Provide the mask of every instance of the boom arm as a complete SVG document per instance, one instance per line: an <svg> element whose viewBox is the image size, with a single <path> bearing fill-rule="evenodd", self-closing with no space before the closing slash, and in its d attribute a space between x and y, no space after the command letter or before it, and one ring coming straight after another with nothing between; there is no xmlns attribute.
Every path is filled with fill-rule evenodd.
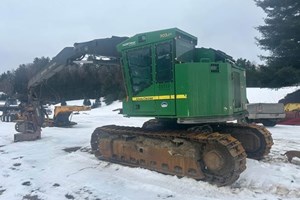
<svg viewBox="0 0 300 200"><path fill-rule="evenodd" d="M114 36L110 38L98 39L87 42L79 43L75 43L73 47L68 47L64 48L61 52L54 57L46 67L29 80L27 87L29 91L28 98L28 102L24 104L21 114L23 119L18 121L15 128L18 133L14 135L14 141L20 141L33 140L37 139L41 137L41 128L44 122L44 116L43 109L40 103L40 99L36 97L34 92L34 88L39 85L43 82L49 79L65 67L75 62L80 62L87 55L93 56L92 62L100 64L111 65L119 64L119 60L120 56L117 50L116 46L128 38L126 37L118 37ZM100 59L103 57L110 58L108 59Z"/></svg>
<svg viewBox="0 0 300 200"><path fill-rule="evenodd" d="M28 85L29 90L36 86L40 85L44 81L49 79L57 73L59 72L65 67L75 62L83 59L85 55L89 55L105 57L111 58L109 60L105 60L97 59L93 60L97 63L111 65L118 64L120 56L116 48L117 44L119 44L129 38L127 37L121 37L113 36L110 38L98 39L86 42L80 43L75 43L73 47L65 47L60 53L56 55L44 69L29 80Z"/></svg>

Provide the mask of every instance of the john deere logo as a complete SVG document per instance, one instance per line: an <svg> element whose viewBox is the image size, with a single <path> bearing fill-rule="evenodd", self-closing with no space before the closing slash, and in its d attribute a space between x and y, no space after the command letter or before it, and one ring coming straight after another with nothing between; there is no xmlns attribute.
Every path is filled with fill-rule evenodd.
<svg viewBox="0 0 300 200"><path fill-rule="evenodd" d="M161 105L162 108L164 108L168 107L168 103L166 102L162 102Z"/></svg>

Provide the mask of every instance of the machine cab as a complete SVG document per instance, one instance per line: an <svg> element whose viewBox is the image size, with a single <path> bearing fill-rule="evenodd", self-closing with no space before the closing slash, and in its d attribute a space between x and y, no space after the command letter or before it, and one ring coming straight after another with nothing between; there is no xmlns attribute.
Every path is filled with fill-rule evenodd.
<svg viewBox="0 0 300 200"><path fill-rule="evenodd" d="M197 42L197 38L176 28L135 35L117 46L122 55L122 62L124 78L127 91L127 97L123 102L123 113L127 116L145 116L161 118L176 118L178 123L194 123L223 122L243 118L246 112L246 83L245 70L237 66L232 58L223 52L209 48L195 48Z"/></svg>
<svg viewBox="0 0 300 200"><path fill-rule="evenodd" d="M126 83L127 97L123 103L123 111L125 115L132 116L176 116L176 98L184 98L183 94L177 94L175 87L175 64L183 62L193 62L195 45L197 44L197 38L176 28L146 33L138 34L118 45L118 49L122 55L122 62L124 77Z"/></svg>

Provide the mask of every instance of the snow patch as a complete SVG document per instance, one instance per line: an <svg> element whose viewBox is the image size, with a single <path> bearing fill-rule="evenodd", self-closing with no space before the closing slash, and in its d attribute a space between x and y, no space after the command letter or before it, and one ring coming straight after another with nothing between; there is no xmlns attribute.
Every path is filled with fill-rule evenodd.
<svg viewBox="0 0 300 200"><path fill-rule="evenodd" d="M112 109L121 108L121 102L116 102L108 106L104 105L90 111L85 111L73 116L73 120L79 124L72 128L59 128L55 127L43 129L41 141L13 143L14 123L0 123L0 199L18 200L23 199L41 199L45 200L68 199L91 199L114 200L151 200L155 199L186 200L202 199L206 200L217 199L233 200L248 199L300 199L300 164L298 160L294 160L290 164L282 154L288 150L299 149L300 143L300 126L292 126L278 125L269 129L274 139L274 144L269 155L261 161L247 159L247 168L233 185L224 187L217 187L204 182L194 180L190 178L179 178L175 176L166 175L140 168L133 168L110 163L98 160L90 152L90 136L96 127L111 124L116 124L130 126L140 126L149 118L124 118ZM260 102L266 97L271 97L273 103L295 89L276 90L254 89L250 88L248 97L251 102ZM68 105L82 105L82 100L69 102Z"/></svg>

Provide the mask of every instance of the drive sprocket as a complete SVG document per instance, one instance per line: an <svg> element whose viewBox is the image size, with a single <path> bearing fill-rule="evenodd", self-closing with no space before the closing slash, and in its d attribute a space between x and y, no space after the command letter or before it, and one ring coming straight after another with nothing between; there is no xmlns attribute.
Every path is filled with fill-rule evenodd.
<svg viewBox="0 0 300 200"><path fill-rule="evenodd" d="M214 131L217 131L221 133L228 134L229 134L234 137L241 142L247 154L247 157L253 159L259 160L264 158L264 157L270 153L270 150L273 144L273 140L271 134L265 127L254 124L243 124L229 123L226 123L213 127Z"/></svg>

